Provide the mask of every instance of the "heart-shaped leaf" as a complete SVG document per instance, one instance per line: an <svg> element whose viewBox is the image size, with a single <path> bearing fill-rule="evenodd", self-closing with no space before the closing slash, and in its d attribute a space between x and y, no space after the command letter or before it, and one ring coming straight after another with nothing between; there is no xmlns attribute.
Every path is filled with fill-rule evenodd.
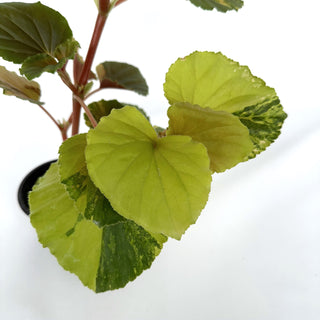
<svg viewBox="0 0 320 320"><path fill-rule="evenodd" d="M105 62L98 65L96 69L98 77L100 81L100 88L114 88L130 90L135 92L144 96L148 94L148 87L146 82L139 69L131 65L126 63L114 62Z"/></svg>
<svg viewBox="0 0 320 320"><path fill-rule="evenodd" d="M170 136L159 138L148 120L136 109L132 107L125 107L120 109L114 109L109 116L101 119L97 127L88 133L88 145L86 151L86 157L89 174L94 183L109 200L113 208L121 215L136 222L150 232L160 233L179 239L188 227L195 222L207 201L211 183L211 172L209 168L209 161L206 148L201 144L186 136Z"/></svg>
<svg viewBox="0 0 320 320"><path fill-rule="evenodd" d="M206 10L213 10L214 8L222 12L226 12L229 10L236 10L240 9L243 5L243 1L241 0L190 0L193 4Z"/></svg>
<svg viewBox="0 0 320 320"><path fill-rule="evenodd" d="M171 105L180 102L186 102L203 107L208 107L214 110L219 110L226 111L231 113L242 110L246 107L260 103L268 99L273 99L276 95L274 89L266 86L263 80L253 76L247 66L242 66L221 54L212 52L195 52L184 58L179 59L171 66L166 76L166 81L164 85L165 95Z"/></svg>
<svg viewBox="0 0 320 320"><path fill-rule="evenodd" d="M0 56L7 60L17 63L22 63L22 72L29 80L41 74L41 67L43 67L43 71L53 72L60 68L65 59L72 58L78 47L77 43L72 39L72 32L65 18L58 12L48 7L43 5L39 2L30 4L19 2L0 3ZM32 72L28 72L30 68L34 68Z"/></svg>
<svg viewBox="0 0 320 320"><path fill-rule="evenodd" d="M248 67L240 65L220 53L208 52L195 52L185 58L177 60L170 68L166 76L166 81L164 85L165 95L172 105L178 103L185 102L205 108L209 108L215 111L224 111L238 116L241 121L249 130L250 135L255 148L246 159L254 157L258 153L265 149L280 134L280 130L286 115L274 90L266 85L264 81L252 75Z"/></svg>
<svg viewBox="0 0 320 320"><path fill-rule="evenodd" d="M63 268L76 274L83 284L96 292L100 292L124 287L128 282L133 280L144 270L150 267L152 262L159 253L166 238L160 235L153 236L131 221L122 219L115 221L105 218L97 222L92 218L84 218L75 205L75 201L70 197L64 186L60 181L58 165L54 163L38 183L30 194L31 223L36 228L40 242L51 251ZM88 195L88 202L92 200ZM80 146L79 141L75 144Z"/></svg>
<svg viewBox="0 0 320 320"><path fill-rule="evenodd" d="M180 103L172 106L168 109L169 125L167 132L168 135L188 135L194 140L202 143L206 146L210 160L210 167L213 172L221 172L234 166L245 159L252 150L253 146L249 134L247 127L243 125L237 117L229 113L222 111L215 111L209 108L204 108L186 103Z"/></svg>
<svg viewBox="0 0 320 320"><path fill-rule="evenodd" d="M0 87L4 89L4 94L13 95L21 99L27 100L33 103L39 104L40 94L41 93L39 84L37 82L28 80L23 77L19 76L14 72L7 71L5 67L0 66Z"/></svg>

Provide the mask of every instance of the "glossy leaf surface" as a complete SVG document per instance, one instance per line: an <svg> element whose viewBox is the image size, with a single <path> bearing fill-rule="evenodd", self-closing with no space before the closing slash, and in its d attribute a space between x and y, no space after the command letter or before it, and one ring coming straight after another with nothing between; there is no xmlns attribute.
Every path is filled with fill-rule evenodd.
<svg viewBox="0 0 320 320"><path fill-rule="evenodd" d="M30 4L20 2L0 3L0 40L1 44L0 49L0 56L9 61L22 64L22 73L26 75L29 80L40 74L41 66L44 71L54 72L57 68L61 67L59 63L65 58L71 58L78 46L73 43L73 49L70 51L70 40L72 43L72 32L65 18L58 12L48 7L43 5L39 2ZM37 72L34 71L29 73L29 68L38 68ZM62 52L69 53L65 57Z"/></svg>
<svg viewBox="0 0 320 320"><path fill-rule="evenodd" d="M157 134L149 122L139 111L132 107L125 107L119 110L114 109L108 117L102 118L97 127L88 133L88 145L86 151L86 157L89 174L95 184L109 200L113 208L121 215L136 222L150 232L160 233L179 239L188 227L195 222L206 203L210 189L211 181L211 172L209 168L209 160L206 149L203 145L192 140L186 136L170 136L162 138L158 138Z"/></svg>
<svg viewBox="0 0 320 320"><path fill-rule="evenodd" d="M39 104L40 94L41 93L39 84L34 81L30 81L25 78L18 75L14 72L10 72L4 67L0 66L0 87L4 89L4 94L13 95L21 99L27 100L33 103Z"/></svg>
<svg viewBox="0 0 320 320"><path fill-rule="evenodd" d="M222 12L226 12L230 10L236 10L240 9L243 5L243 1L241 0L190 0L193 4L206 10L213 10L214 8Z"/></svg>
<svg viewBox="0 0 320 320"><path fill-rule="evenodd" d="M209 108L204 108L186 103L181 103L170 107L168 111L169 123L169 127L167 131L167 135L188 135L194 140L200 142L206 146L210 160L210 167L213 172L221 172L234 166L245 159L252 150L253 146L249 134L247 127L243 125L237 117L229 113L222 111L215 111Z"/></svg>
<svg viewBox="0 0 320 320"><path fill-rule="evenodd" d="M76 274L84 284L94 291L99 292L120 288L136 278L144 270L149 268L154 259L159 253L166 238L159 235L153 236L132 222L124 219L115 220L95 221L91 218L85 217L78 211L74 201L69 195L64 186L60 181L57 164L54 163L30 194L31 220L32 225L36 228L40 242L54 254L61 265L66 269Z"/></svg>
<svg viewBox="0 0 320 320"><path fill-rule="evenodd" d="M146 82L139 69L131 65L126 63L114 62L105 62L97 66L96 70L100 81L100 88L114 88L130 90L142 95L148 95L148 87Z"/></svg>

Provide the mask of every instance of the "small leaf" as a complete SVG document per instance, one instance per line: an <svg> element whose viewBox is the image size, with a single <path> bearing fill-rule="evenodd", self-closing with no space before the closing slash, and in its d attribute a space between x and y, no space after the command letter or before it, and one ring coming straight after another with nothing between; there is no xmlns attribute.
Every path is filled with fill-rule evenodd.
<svg viewBox="0 0 320 320"><path fill-rule="evenodd" d="M52 73L56 72L58 69L62 68L65 63L64 59L59 62L58 62L52 57L46 54L37 54L26 59L22 65L20 69L21 74L23 74L30 80L40 76L43 72L47 72Z"/></svg>
<svg viewBox="0 0 320 320"><path fill-rule="evenodd" d="M238 117L243 124L248 128L250 133L251 139L254 145L253 151L248 155L248 159L253 158L258 154L265 150L269 145L275 141L280 134L280 130L287 116L282 107L278 98L276 97L272 100L267 100L259 104L247 107L241 111L235 112L234 115Z"/></svg>
<svg viewBox="0 0 320 320"><path fill-rule="evenodd" d="M241 0L194 0L190 0L193 4L206 10L213 10L214 8L222 12L226 12L229 10L236 10L240 9L243 5L243 1Z"/></svg>
<svg viewBox="0 0 320 320"><path fill-rule="evenodd" d="M97 66L96 70L100 81L100 88L114 88L130 90L142 95L148 95L148 87L145 80L139 70L135 67L131 65L125 63L115 62L105 62Z"/></svg>
<svg viewBox="0 0 320 320"><path fill-rule="evenodd" d="M99 100L101 101L90 103L88 106L92 114L98 123L102 117L107 116L109 115L113 108L114 109L119 109L123 107L129 105L126 103L121 103L116 100L108 100L110 101L103 100ZM146 118L147 118L149 122L150 120L145 111L137 106L131 105L141 112ZM93 128L93 127L87 115L85 114L84 113L85 122L88 127Z"/></svg>
<svg viewBox="0 0 320 320"><path fill-rule="evenodd" d="M211 172L209 168L209 161L206 149L202 144L192 141L190 137L184 136L168 136L160 139L151 125L139 111L132 107L127 107L112 110L109 116L101 119L97 127L89 132L87 138L86 160L90 177L96 185L109 200L112 206L118 213L140 225L150 232L161 233L179 239L188 227L195 222L207 201L211 183Z"/></svg>
<svg viewBox="0 0 320 320"><path fill-rule="evenodd" d="M169 125L167 132L168 135L188 135L194 140L204 144L206 146L210 160L210 167L213 172L222 172L230 168L243 161L248 154L252 151L253 147L248 130L240 121L237 117L229 113L222 111L215 111L209 108L204 108L186 103L181 103L172 106L168 109Z"/></svg>
<svg viewBox="0 0 320 320"><path fill-rule="evenodd" d="M57 162L51 167L30 193L31 223L36 228L39 239L43 246L49 248L51 252L65 269L76 274L83 284L96 292L100 292L124 287L128 282L133 280L144 270L150 267L154 259L159 253L166 238L160 235L154 236L132 222L124 219L115 223L105 224L102 228L89 219L84 219L75 206L64 186L60 181Z"/></svg>
<svg viewBox="0 0 320 320"><path fill-rule="evenodd" d="M9 61L16 63L27 63L22 67L22 72L26 72L27 79L32 79L35 74L39 74L39 71L28 74L29 68L42 66L46 67L43 71L53 72L52 66L59 64L64 59L72 58L78 46L72 39L72 32L65 18L58 12L48 7L43 5L39 2L30 4L18 2L12 3L4 3L0 4L0 15L1 19L0 28L0 39L1 43L0 50L0 56Z"/></svg>
<svg viewBox="0 0 320 320"><path fill-rule="evenodd" d="M78 42L72 38L69 38L64 42L56 47L55 52L54 50L54 55L59 61L65 59L66 57L72 59L74 59L75 54L80 46Z"/></svg>
<svg viewBox="0 0 320 320"><path fill-rule="evenodd" d="M14 72L7 71L5 67L0 66L0 87L4 89L4 93L8 95L13 95L21 99L27 100L33 103L39 104L40 94L40 87L38 83L34 81L29 81L23 77L19 76Z"/></svg>

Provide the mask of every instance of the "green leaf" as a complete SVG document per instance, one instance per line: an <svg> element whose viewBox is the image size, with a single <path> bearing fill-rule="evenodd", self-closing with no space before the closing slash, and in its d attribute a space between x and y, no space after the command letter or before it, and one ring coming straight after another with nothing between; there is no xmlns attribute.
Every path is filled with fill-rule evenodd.
<svg viewBox="0 0 320 320"><path fill-rule="evenodd" d="M236 10L240 9L243 5L243 1L241 0L215 0L217 1L211 0L190 0L193 4L206 10L213 10L214 8L222 12L226 12L229 10Z"/></svg>
<svg viewBox="0 0 320 320"><path fill-rule="evenodd" d="M167 132L168 135L188 135L194 140L204 144L206 146L210 160L210 167L213 172L222 172L234 166L245 159L252 150L253 146L249 134L247 127L243 125L237 117L229 113L222 111L215 111L209 108L204 108L186 103L181 103L172 106L168 109L169 125Z"/></svg>
<svg viewBox="0 0 320 320"><path fill-rule="evenodd" d="M253 151L244 160L251 158L262 151L276 139L280 133L280 129L287 115L284 112L274 89L267 86L264 81L252 75L248 67L242 66L226 57L220 53L208 52L196 52L183 59L178 59L170 68L167 74L164 86L165 94L171 105L182 102L185 102L205 108L207 107L215 111L225 111L238 116L242 123L248 128L254 147Z"/></svg>
<svg viewBox="0 0 320 320"><path fill-rule="evenodd" d="M205 147L186 136L169 136L162 138L158 138L157 134L146 118L135 108L129 106L119 109L114 109L108 117L102 118L96 128L88 133L86 155L87 165L90 177L103 194L108 198L113 208L121 215L136 222L150 232L160 233L179 239L188 227L196 221L207 201L211 183L211 174L207 152Z"/></svg>
<svg viewBox="0 0 320 320"><path fill-rule="evenodd" d="M65 184L67 190L71 198L76 201L76 205L79 210L87 219L91 220L100 227L102 227L107 224L114 223L125 220L122 216L118 215L113 209L108 201L93 184L88 174L84 152L87 144L86 139L86 134L80 134L67 139L61 146L59 150L59 171L62 183Z"/></svg>
<svg viewBox="0 0 320 320"><path fill-rule="evenodd" d="M126 106L130 105L126 103L121 103L116 100L101 100L99 101L88 104L90 105L87 106L98 123L102 117L107 116L109 115L113 108L114 109L119 109L125 106ZM147 115L143 109L138 107L139 106L131 105L130 106L134 107L138 110L150 121L149 117ZM84 113L85 122L88 127L93 128L93 127L87 115L85 114Z"/></svg>
<svg viewBox="0 0 320 320"><path fill-rule="evenodd" d="M23 74L29 79L33 79L40 76L43 72L48 72L53 73L57 71L58 69L62 68L65 63L65 60L60 60L62 61L58 62L52 57L46 54L39 54L28 58L25 60L20 69L21 74Z"/></svg>
<svg viewBox="0 0 320 320"><path fill-rule="evenodd" d="M74 200L70 198L64 186L60 181L57 162L51 167L30 193L31 223L36 228L40 242L51 251L61 265L67 270L75 273L84 284L96 292L100 292L119 288L125 286L128 282L133 280L144 270L150 267L154 259L159 253L166 238L159 235L153 236L131 221L123 220L100 227L91 220L83 218L74 205Z"/></svg>
<svg viewBox="0 0 320 320"><path fill-rule="evenodd" d="M282 107L278 98L276 97L272 100L267 100L259 104L247 107L241 111L235 112L234 115L238 117L243 124L248 128L250 133L251 139L254 145L253 151L248 155L248 159L253 158L258 154L266 149L269 145L275 141L280 134L280 130L287 116Z"/></svg>
<svg viewBox="0 0 320 320"><path fill-rule="evenodd" d="M105 62L98 65L96 69L100 83L100 88L114 88L130 90L142 95L146 96L148 93L148 87L146 82L144 78L140 72L137 68L131 65L125 63L115 62Z"/></svg>
<svg viewBox="0 0 320 320"><path fill-rule="evenodd" d="M39 104L40 95L41 93L39 84L37 82L28 80L23 77L19 76L14 72L7 71L5 67L0 66L0 87L4 89L4 94L13 95L21 99L27 100L33 103Z"/></svg>
<svg viewBox="0 0 320 320"><path fill-rule="evenodd" d="M101 255L99 244L101 244L102 230L90 221L79 218L79 213L74 205L74 201L70 198L64 187L60 182L60 178L58 172L58 166L56 163L52 165L44 176L33 189L29 197L31 216L30 216L32 225L36 228L39 240L44 247L48 247L53 255L55 255L62 267L76 274L85 286L95 290L95 281Z"/></svg>
<svg viewBox="0 0 320 320"><path fill-rule="evenodd" d="M214 110L219 110L226 111L231 113L242 110L246 107L260 103L268 99L273 100L276 95L275 90L265 85L264 81L252 75L248 67L240 65L220 53L208 52L195 52L184 58L179 59L171 66L166 76L166 81L164 85L165 95L171 105L180 102L186 102L203 107L208 107Z"/></svg>
<svg viewBox="0 0 320 320"><path fill-rule="evenodd" d="M59 61L65 59L65 58L69 58L74 59L75 55L75 54L80 46L78 42L74 39L73 38L69 38L64 42L56 47L55 52L54 50L54 55ZM90 76L92 75L91 73Z"/></svg>
<svg viewBox="0 0 320 320"><path fill-rule="evenodd" d="M40 71L28 73L28 70L33 67L38 69L40 65L45 65L44 71L54 72L53 66L56 65L56 69L60 67L62 59L72 58L78 46L72 37L72 32L65 18L58 12L48 7L43 5L39 2L30 4L18 2L0 3L0 40L1 44L0 49L0 56L9 61L23 64L21 72L25 74L30 81Z"/></svg>

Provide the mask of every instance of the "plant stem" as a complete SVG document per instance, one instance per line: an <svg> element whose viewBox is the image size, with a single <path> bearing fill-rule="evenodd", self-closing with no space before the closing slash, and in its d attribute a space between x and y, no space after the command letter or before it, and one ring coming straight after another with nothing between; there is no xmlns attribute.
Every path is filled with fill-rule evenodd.
<svg viewBox="0 0 320 320"><path fill-rule="evenodd" d="M49 117L59 129L60 130L61 130L61 126L59 124L53 117L42 105L38 104L38 105Z"/></svg>
<svg viewBox="0 0 320 320"><path fill-rule="evenodd" d="M95 26L88 51L82 70L79 81L79 86L83 86L86 85L92 65L93 61L103 30L107 17L107 15L102 15L99 13L97 17Z"/></svg>
<svg viewBox="0 0 320 320"><path fill-rule="evenodd" d="M77 83L76 84L77 90L81 91L87 83L96 51L103 31L106 20L108 15L103 15L99 13L96 20L95 26L87 54L85 61L82 68L79 80L76 79ZM72 130L72 135L78 134L79 130L79 126L81 110L81 104L77 98L73 100L73 107ZM74 96L79 98L78 94L74 94ZM89 118L89 113L87 113L87 114ZM82 102L84 100L80 99Z"/></svg>
<svg viewBox="0 0 320 320"><path fill-rule="evenodd" d="M72 121L72 136L78 134L79 132L80 115L81 113L81 106L79 102L77 100L73 99L73 104Z"/></svg>
<svg viewBox="0 0 320 320"><path fill-rule="evenodd" d="M68 127L64 127L59 124L54 118L42 105L38 104L39 107L45 112L58 128L62 136L63 141L67 139L67 132L69 125Z"/></svg>
<svg viewBox="0 0 320 320"><path fill-rule="evenodd" d="M76 95L73 95L73 97L80 105L85 111L93 127L95 127L97 126L97 122L93 116L89 108L88 107L80 97Z"/></svg>
<svg viewBox="0 0 320 320"><path fill-rule="evenodd" d="M94 90L89 92L84 98L84 100L85 100L91 96L92 95L102 90L100 89L102 88L98 88Z"/></svg>
<svg viewBox="0 0 320 320"><path fill-rule="evenodd" d="M69 75L65 70L61 69L59 70L58 71L58 75L59 75L61 79L68 88L75 94L79 93L78 92L76 88L72 83Z"/></svg>

